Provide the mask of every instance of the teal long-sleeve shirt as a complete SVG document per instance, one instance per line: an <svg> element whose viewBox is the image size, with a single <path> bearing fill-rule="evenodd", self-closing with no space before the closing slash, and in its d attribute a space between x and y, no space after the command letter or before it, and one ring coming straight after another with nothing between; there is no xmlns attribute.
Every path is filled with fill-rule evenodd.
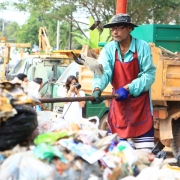
<svg viewBox="0 0 180 180"><path fill-rule="evenodd" d="M138 78L134 79L129 85L129 93L135 97L139 95L143 92L149 90L155 79L155 75L156 69L153 63L150 45L146 42L142 40L138 39L136 39L132 37L132 40L129 48L124 57L124 62L130 62L133 58L133 52L134 54L136 50L138 54L138 59L140 71L138 75ZM118 43L119 42L112 41L108 43L107 43L103 49L102 50L98 59L99 63L103 65L104 71L104 72L101 78L97 75L94 76L92 88L99 87L102 91L105 89L109 82L112 84L113 75L113 71L115 62L115 54L116 48L118 51L118 56L120 61L122 61L120 50ZM121 80L119 77L119 81Z"/></svg>
<svg viewBox="0 0 180 180"><path fill-rule="evenodd" d="M135 97L139 96L142 92L149 90L155 79L155 76L156 68L153 63L150 45L146 42L142 40L138 39L136 39L132 37L132 40L129 48L124 57L124 62L130 62L133 58L133 52L134 54L136 50L138 54L138 60L140 71L138 75L138 78L134 79L129 85L129 93ZM115 62L115 51L118 50L118 56L120 61L122 61L120 50L118 43L118 42L113 41L108 43L107 43L103 49L102 50L98 59L99 63L103 65L104 71L104 72L101 78L97 75L94 76L92 87L94 91L94 87L99 87L102 92L105 89L109 82L112 84L113 75L113 71ZM153 108L151 98L150 97L150 102L151 112L153 116ZM151 95L150 91L149 91L150 95L151 97ZM119 77L119 81L121 80Z"/></svg>

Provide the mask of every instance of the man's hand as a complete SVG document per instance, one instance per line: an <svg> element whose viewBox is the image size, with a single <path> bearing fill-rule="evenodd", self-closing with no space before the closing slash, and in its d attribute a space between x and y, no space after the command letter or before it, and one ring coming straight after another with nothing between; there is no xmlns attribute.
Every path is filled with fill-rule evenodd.
<svg viewBox="0 0 180 180"><path fill-rule="evenodd" d="M95 100L90 102L92 102L92 104L101 104L99 103L103 102L104 99L101 95L101 91L99 90L95 90L92 95L93 96L95 97Z"/></svg>
<svg viewBox="0 0 180 180"><path fill-rule="evenodd" d="M117 89L115 93L116 94L118 94L118 98L117 96L116 101L122 101L128 99L128 94L129 94L128 90L127 90L123 87L118 89Z"/></svg>

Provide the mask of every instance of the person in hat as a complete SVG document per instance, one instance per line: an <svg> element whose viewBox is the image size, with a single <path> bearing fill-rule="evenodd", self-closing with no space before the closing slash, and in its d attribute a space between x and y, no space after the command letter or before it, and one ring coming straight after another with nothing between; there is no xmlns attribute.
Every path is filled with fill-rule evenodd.
<svg viewBox="0 0 180 180"><path fill-rule="evenodd" d="M102 26L105 28L110 28L111 33L113 40L105 45L100 54L98 59L99 63L103 65L104 71L102 78L95 74L94 76L92 88L93 88L93 94L91 95L95 97L95 100L91 102L95 104L100 103L104 100L101 96L102 91L105 89L109 82L112 84L113 88L112 94L118 94L117 98L111 101L110 109L108 116L108 124L109 128L112 133L117 133L121 139L126 139L131 138L134 143L135 149L142 149L146 150L150 152L154 146L153 112L150 92L151 86L155 79L155 75L156 69L153 63L150 45L146 42L142 40L138 39L132 37L131 33L137 26L131 22L131 17L127 14L117 14L112 18L111 22Z"/></svg>

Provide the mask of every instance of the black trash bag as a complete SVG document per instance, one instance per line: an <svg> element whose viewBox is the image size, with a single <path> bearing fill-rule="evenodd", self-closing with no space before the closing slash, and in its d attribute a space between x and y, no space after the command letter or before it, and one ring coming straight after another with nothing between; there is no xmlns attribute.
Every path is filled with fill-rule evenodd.
<svg viewBox="0 0 180 180"><path fill-rule="evenodd" d="M17 105L13 107L17 110L17 114L13 117L8 118L5 122L1 122L0 131L0 151L8 150L11 149L18 144L24 142L32 133L36 128L38 123L37 122L37 115L33 108L31 106L27 105Z"/></svg>

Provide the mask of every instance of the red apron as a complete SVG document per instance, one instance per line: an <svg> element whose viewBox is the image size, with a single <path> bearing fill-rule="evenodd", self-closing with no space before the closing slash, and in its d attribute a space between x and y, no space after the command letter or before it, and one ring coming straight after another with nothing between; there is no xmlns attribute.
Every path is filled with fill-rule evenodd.
<svg viewBox="0 0 180 180"><path fill-rule="evenodd" d="M111 102L110 109L108 117L108 123L110 127L112 133L116 133L122 138L128 138L137 137L144 134L149 131L152 126L153 121L152 120L152 116L150 106L149 91L146 91L141 94L137 97L129 96L127 100L123 101L119 101L113 100ZM115 56L114 72L113 77L112 83L113 89L113 94L119 88L131 83L134 79L138 78L138 75L140 71L138 62L137 53L133 53L133 60L129 62L121 62L118 58L118 51L116 51Z"/></svg>

